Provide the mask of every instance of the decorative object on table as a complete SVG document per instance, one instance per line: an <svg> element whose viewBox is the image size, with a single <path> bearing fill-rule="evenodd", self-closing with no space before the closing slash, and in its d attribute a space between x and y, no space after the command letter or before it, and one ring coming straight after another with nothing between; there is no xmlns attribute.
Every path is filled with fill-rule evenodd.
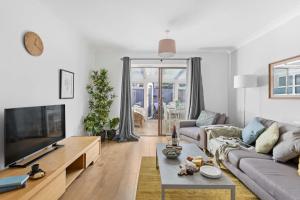
<svg viewBox="0 0 300 200"><path fill-rule="evenodd" d="M87 91L90 96L89 103L89 111L88 115L84 119L84 124L85 130L90 133L88 134L100 136L105 136L104 126L106 126L109 121L109 114L111 106L116 95L114 94L113 89L109 80L108 73L107 69L102 69L98 71L92 71L90 78L90 82L87 86Z"/></svg>
<svg viewBox="0 0 300 200"><path fill-rule="evenodd" d="M269 98L275 98L279 99L286 98L300 98L300 70L299 66L300 62L300 55L293 57L289 58L269 64Z"/></svg>
<svg viewBox="0 0 300 200"><path fill-rule="evenodd" d="M250 88L258 86L257 85L257 76L255 75L235 75L234 78L234 88L243 88L244 102L243 107L243 127L245 127L245 117L246 99L246 88Z"/></svg>
<svg viewBox="0 0 300 200"><path fill-rule="evenodd" d="M43 52L44 48L43 43L41 39L37 33L31 32L26 32L24 36L24 44L25 48L30 55L35 56L40 56Z"/></svg>
<svg viewBox="0 0 300 200"><path fill-rule="evenodd" d="M59 98L62 99L73 99L74 97L74 73L66 70L60 69L60 87Z"/></svg>
<svg viewBox="0 0 300 200"><path fill-rule="evenodd" d="M23 175L19 176L13 176L2 178L0 180L0 193L6 192L17 189L22 188L26 186L26 183L29 177L28 175Z"/></svg>
<svg viewBox="0 0 300 200"><path fill-rule="evenodd" d="M204 164L204 160L203 160L202 156L195 156L197 157L188 156L185 161L184 163L180 164L179 168L180 168L179 172L178 173L179 176L188 175L193 175L194 173L199 171L200 167Z"/></svg>
<svg viewBox="0 0 300 200"><path fill-rule="evenodd" d="M200 174L201 174L206 177L209 178L214 178L212 179L220 178L222 175L222 171L218 168L214 166L210 166L207 165L200 167Z"/></svg>
<svg viewBox="0 0 300 200"><path fill-rule="evenodd" d="M177 174L180 176L193 175L194 173L199 171L199 167L195 166L197 165L192 162L188 160L187 159L184 163L180 164L179 168L180 168L179 172Z"/></svg>
<svg viewBox="0 0 300 200"><path fill-rule="evenodd" d="M39 164L34 164L33 166L32 164L31 170L28 174L31 180L32 179L39 179L45 176L46 172L39 168Z"/></svg>
<svg viewBox="0 0 300 200"><path fill-rule="evenodd" d="M179 146L166 145L166 148L162 150L162 153L169 159L175 159L181 154L182 148L183 147Z"/></svg>
<svg viewBox="0 0 300 200"><path fill-rule="evenodd" d="M176 130L176 126L174 124L173 128L172 137L172 145L174 146L178 146L179 144L178 143L178 139Z"/></svg>

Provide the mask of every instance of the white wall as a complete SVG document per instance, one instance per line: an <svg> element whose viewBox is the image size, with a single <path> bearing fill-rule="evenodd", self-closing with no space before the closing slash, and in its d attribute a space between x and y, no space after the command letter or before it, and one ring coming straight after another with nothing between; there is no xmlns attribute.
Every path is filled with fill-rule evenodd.
<svg viewBox="0 0 300 200"><path fill-rule="evenodd" d="M0 10L0 75L0 167L3 166L3 113L4 108L58 104L66 104L66 136L79 135L83 133L82 124L82 117L87 111L87 101L88 97L85 89L88 79L89 68L94 64L94 52L89 48L88 43L54 15L41 5L38 1L34 0L21 1L17 0L2 0ZM60 68L75 72L75 98L70 100L59 100L59 70ZM38 33L42 39L44 44L44 53L39 57L34 57L28 54L23 46L23 36L26 31L33 31Z"/></svg>
<svg viewBox="0 0 300 200"><path fill-rule="evenodd" d="M259 88L247 89L246 110L246 121L248 121L255 116L259 116L271 119L300 125L300 99L268 99L268 64L279 60L295 56L300 54L300 15L287 23L268 33L235 51L231 57L231 62L232 62L230 74L231 74L229 90L230 92L230 116L233 121L240 125L243 119L242 116L243 107L242 96L242 90L233 89L233 75L238 74L255 74L259 76Z"/></svg>
<svg viewBox="0 0 300 200"><path fill-rule="evenodd" d="M228 54L223 52L217 53L205 53L201 52L197 53L193 52L194 53L177 53L176 57L189 57L198 56L202 58L202 74L204 90L205 103L206 109L217 112L228 113L228 81L229 73L228 75L229 65ZM112 85L115 89L115 92L118 96L113 105L111 111L111 116L119 116L120 104L121 89L122 67L122 62L120 58L125 56L134 57L158 57L157 52L141 53L131 52L124 49L117 48L106 48L98 49L96 56L95 66L99 69L102 68L106 68L108 69Z"/></svg>

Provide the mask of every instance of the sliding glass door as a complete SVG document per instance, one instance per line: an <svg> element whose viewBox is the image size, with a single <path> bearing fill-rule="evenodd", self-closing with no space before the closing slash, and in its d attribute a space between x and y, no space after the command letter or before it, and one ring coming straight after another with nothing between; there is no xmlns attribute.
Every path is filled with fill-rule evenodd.
<svg viewBox="0 0 300 200"><path fill-rule="evenodd" d="M132 96L132 106L134 122L135 133L139 135L145 135L149 136L153 135L157 135L159 114L159 68L132 68L131 71Z"/></svg>
<svg viewBox="0 0 300 200"><path fill-rule="evenodd" d="M185 117L186 87L186 67L170 67L154 66L152 67L132 67L131 72L132 96L132 104L135 132L135 133L139 135L155 136L160 135L167 135L171 134L173 125L177 125L179 121Z"/></svg>
<svg viewBox="0 0 300 200"><path fill-rule="evenodd" d="M185 119L186 111L186 78L187 74L186 72L186 68L161 68L161 105L162 109L161 126L161 135L170 135L172 132L174 124L178 128L179 121Z"/></svg>

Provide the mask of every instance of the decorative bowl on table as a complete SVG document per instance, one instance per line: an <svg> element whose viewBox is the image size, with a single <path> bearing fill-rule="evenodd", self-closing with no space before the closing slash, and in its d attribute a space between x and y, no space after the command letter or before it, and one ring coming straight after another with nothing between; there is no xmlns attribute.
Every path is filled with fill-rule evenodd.
<svg viewBox="0 0 300 200"><path fill-rule="evenodd" d="M175 159L181 154L182 148L181 146L173 146L167 145L165 149L162 150L162 153L169 159Z"/></svg>

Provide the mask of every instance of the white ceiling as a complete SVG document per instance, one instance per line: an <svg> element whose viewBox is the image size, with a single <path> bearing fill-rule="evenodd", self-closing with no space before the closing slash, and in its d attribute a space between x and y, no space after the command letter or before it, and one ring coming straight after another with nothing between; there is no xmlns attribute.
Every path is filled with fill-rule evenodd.
<svg viewBox="0 0 300 200"><path fill-rule="evenodd" d="M156 51L158 40L165 36L164 32L167 28L171 30L170 36L177 41L177 52L197 51L203 49L207 50L224 49L238 47L273 28L289 20L293 17L300 13L299 10L300 0L39 0L44 4L51 8L54 13L62 19L65 20L98 45L110 45L130 50L145 51Z"/></svg>

